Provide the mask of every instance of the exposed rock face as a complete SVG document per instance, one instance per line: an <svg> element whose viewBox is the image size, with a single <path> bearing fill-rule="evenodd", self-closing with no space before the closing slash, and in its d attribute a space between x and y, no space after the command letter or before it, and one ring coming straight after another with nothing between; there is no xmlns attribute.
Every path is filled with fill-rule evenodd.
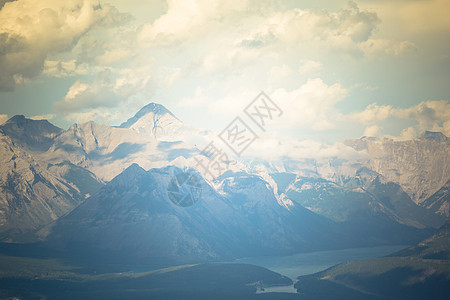
<svg viewBox="0 0 450 300"><path fill-rule="evenodd" d="M386 182L381 175L367 169L363 168L342 186L330 181L320 178L303 177L299 176L292 179L282 192L295 202L316 213L338 222L358 222L361 228L374 226L373 220L361 218L361 216L371 216L371 218L388 219L395 222L418 228L439 227L444 221L442 217L438 216L424 208L416 205L402 189L398 184L391 182Z"/></svg>
<svg viewBox="0 0 450 300"><path fill-rule="evenodd" d="M58 136L47 152L41 154L40 158L44 161L55 164L67 161L87 169L96 174L96 176L105 181L109 181L132 163L137 162L142 163L137 156L146 151L150 152L155 146L155 141L150 138L144 138L127 129L117 128L93 122L88 122L81 124L73 124L69 129Z"/></svg>
<svg viewBox="0 0 450 300"><path fill-rule="evenodd" d="M99 189L102 184L100 180L109 181L133 163L139 163L148 169L153 161L164 161L165 157L160 155L165 152L169 153L171 149L158 151L158 142L155 137L163 139L174 134L185 126L162 105L151 103L140 111L120 128L90 122L72 125L68 130L61 129L44 120L32 120L20 115L13 117L0 127L0 158L2 162L0 173L0 239L4 237L16 237L24 233L33 231L52 222L61 216L66 214Z"/></svg>
<svg viewBox="0 0 450 300"><path fill-rule="evenodd" d="M228 173L219 179L215 190L199 174L195 173L202 183L201 199L190 207L179 207L169 200L167 190L171 178L182 170L172 167L145 171L137 165L133 164L104 187L95 195L89 198L69 214L59 219L51 229L46 241L50 247L94 253L114 252L120 257L148 260L158 259L173 262L177 260L190 261L225 259L249 256L285 254L323 249L365 246L381 243L410 242L424 236L430 231L401 224L386 214L366 212L358 215L363 221L353 219L342 222L336 222L312 212L295 202L287 208L279 204L271 188L261 177L242 173Z"/></svg>
<svg viewBox="0 0 450 300"><path fill-rule="evenodd" d="M328 238L317 233L315 240L310 237L315 232L325 232L323 226L332 231L333 223L317 216L310 216L311 225L304 226L305 221L279 205L273 193L259 177L245 175L223 178L223 192L219 193L202 180L201 200L193 206L184 208L175 205L168 199L167 188L172 177L181 170L171 167L146 171L134 163L109 183L96 194L66 216L60 219L52 229L48 239L51 244L67 248L81 246L100 251L115 251L135 257L149 258L156 257L168 259L214 259L249 255L253 253L265 254L292 251L301 245L317 247Z"/></svg>
<svg viewBox="0 0 450 300"><path fill-rule="evenodd" d="M421 203L421 205L425 207L431 211L437 214L445 216L447 219L450 215L449 211L450 209L450 179L444 186L431 196Z"/></svg>
<svg viewBox="0 0 450 300"><path fill-rule="evenodd" d="M150 103L139 111L136 115L118 127L114 127L93 122L88 122L81 124L73 124L68 130L63 132L56 137L48 151L41 153L40 158L44 161L54 164L69 161L74 164L86 168L104 181L109 181L135 162L146 169L167 164L176 157L195 152L195 149L184 149L182 145L186 132L197 132L185 125L163 106L155 103Z"/></svg>
<svg viewBox="0 0 450 300"><path fill-rule="evenodd" d="M443 133L426 132L420 137L414 140L402 141L366 139L346 141L346 144L351 146L359 150L366 150L371 158L367 163L367 167L383 176L386 180L398 183L414 202L420 204L444 186L450 178L450 140Z"/></svg>
<svg viewBox="0 0 450 300"><path fill-rule="evenodd" d="M63 166L53 166L53 172L44 168L31 156L15 145L8 136L0 135L0 162L2 167L0 171L0 239L16 236L35 230L55 220L70 211L85 199L86 194L70 180L70 172L75 166L66 165L62 171ZM76 180L85 180L85 185L95 189L94 184L100 185L95 177L84 169L79 171ZM54 173L59 170L62 175L68 175L68 180Z"/></svg>
<svg viewBox="0 0 450 300"><path fill-rule="evenodd" d="M362 234L356 240L362 240L367 237L383 241L382 233L376 231L374 224L383 223L384 229L403 233L413 229L439 226L442 216L433 215L415 203L441 215L448 215L448 188L443 185L449 181L449 138L439 133L427 132L418 139L404 142L366 138L345 142L355 149L354 156L346 159L337 157L327 162L318 162L312 158L304 161L286 160L290 170L287 178L270 178L268 168L264 174L250 171L245 162L236 166L231 175L224 175L210 189L209 201L215 205L207 209L210 213L218 207L223 207L216 215L228 215L234 222L248 228L254 228L248 217L258 221L259 231L250 231L242 241L268 250L270 246L259 242L265 235L285 249L293 249L303 242L304 247L314 246L314 232L324 238L315 245L325 242L324 232L334 232L328 226L334 222L360 227L360 233L370 231L371 236ZM74 124L66 131L44 121L33 121L17 115L0 127L1 140L0 199L0 230L6 236L14 227L16 235L37 229L66 214L97 192L101 185L117 176L108 186L111 192L93 196L87 204L80 205L80 209L102 202L106 207L120 198L125 207L138 205L125 220L143 220L141 210L146 211L149 199L160 208L174 209L157 201L166 200L167 175L137 171L154 190L143 189L136 181L124 195L117 185L120 180L129 180L120 173L134 163L146 170L170 165L189 166L189 160L200 151L186 141L187 136L207 134L185 125L162 105L150 103L118 128L93 122ZM161 216L159 210L151 213L135 230L154 226L163 229L163 224L183 224L189 220L176 216ZM211 246L203 245L197 254L214 257L229 251ZM200 228L190 228L183 243L201 243L196 234L203 234ZM212 224L201 223L206 227L219 228L224 224L207 215ZM180 233L175 225L169 231L176 235ZM344 241L346 237L340 236L341 242L334 239L335 245ZM74 218L72 224L74 229L79 219ZM301 225L292 216L302 219ZM159 223L149 216L157 217ZM327 235L329 242L334 238ZM272 172L280 174L280 169ZM133 203L138 198L140 204ZM150 249L147 244L142 249Z"/></svg>
<svg viewBox="0 0 450 300"><path fill-rule="evenodd" d="M33 120L25 118L23 115L16 115L7 121L4 125L0 126L0 131L11 138L14 143L30 151L47 151L52 144L55 138L64 131L64 130L53 125L46 120Z"/></svg>
<svg viewBox="0 0 450 300"><path fill-rule="evenodd" d="M48 149L57 137L65 131L45 121L36 121L27 119L22 116L15 116L0 127L0 240L18 238L23 234L36 230L50 223L69 212L91 194L95 192L100 188L101 184L95 176L87 170L76 166L68 162L53 165L45 163L38 158L40 153Z"/></svg>

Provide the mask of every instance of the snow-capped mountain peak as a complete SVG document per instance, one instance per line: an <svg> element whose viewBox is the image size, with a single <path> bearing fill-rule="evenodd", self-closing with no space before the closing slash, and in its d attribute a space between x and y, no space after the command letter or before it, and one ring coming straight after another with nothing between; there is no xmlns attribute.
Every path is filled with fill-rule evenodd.
<svg viewBox="0 0 450 300"><path fill-rule="evenodd" d="M183 128L183 123L178 119L166 108L163 105L152 102L145 106L140 110L131 118L126 121L119 126L121 128L128 128L136 131L140 133L148 134L152 135L157 138L159 137L168 136L175 134L182 126Z"/></svg>

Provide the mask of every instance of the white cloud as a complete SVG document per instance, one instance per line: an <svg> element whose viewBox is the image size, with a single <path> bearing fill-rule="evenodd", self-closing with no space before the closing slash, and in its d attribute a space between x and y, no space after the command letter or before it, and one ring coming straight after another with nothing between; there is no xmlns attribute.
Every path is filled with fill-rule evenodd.
<svg viewBox="0 0 450 300"><path fill-rule="evenodd" d="M450 103L444 99L439 101L425 101L411 107L404 109L396 109L393 114L397 117L409 120L414 120L418 122L418 127L420 131L431 130L436 131L440 131L449 136L450 132L448 126L448 122L450 119Z"/></svg>
<svg viewBox="0 0 450 300"><path fill-rule="evenodd" d="M332 52L340 53L345 56L363 56L360 44L368 40L380 21L374 12L360 10L353 2L349 7L336 12L303 10L297 8L280 11L277 6L264 1L229 1L217 0L211 1L199 0L179 1L169 0L167 12L151 23L144 24L137 32L136 47L152 51L158 48L183 58L174 69L179 69L173 76L167 79L171 87L175 82L196 76L210 78L219 74L227 78L242 74L250 75L259 67L264 68L264 73L268 84L279 84L282 77L303 76L316 77L323 67L321 63L311 57ZM170 66L161 64L162 69ZM292 60L294 56L297 61L293 64Z"/></svg>
<svg viewBox="0 0 450 300"><path fill-rule="evenodd" d="M54 105L57 111L62 113L66 113L86 108L94 108L100 106L106 106L112 102L117 101L115 96L112 92L113 84L106 80L101 79L96 81L91 85L80 80L77 80L70 88L63 101L57 102Z"/></svg>
<svg viewBox="0 0 450 300"><path fill-rule="evenodd" d="M269 82L273 84L276 83L282 83L293 74L293 72L291 68L286 65L281 65L283 66L275 66L270 70L268 78Z"/></svg>
<svg viewBox="0 0 450 300"><path fill-rule="evenodd" d="M360 51L359 47L359 43L367 41L380 22L376 13L368 11L361 11L356 4L350 2L350 7L333 13L325 11L312 11L296 8L282 12L275 12L268 16L263 23L258 25L259 30L250 37L244 39L247 45L266 45L277 42L282 47L289 45L304 51L302 48L309 48L314 51L321 51L340 50L353 53Z"/></svg>
<svg viewBox="0 0 450 300"><path fill-rule="evenodd" d="M407 108L395 108L390 105L378 105L375 103L370 104L364 111L348 115L349 119L366 125L370 124L376 124L386 120L390 117L395 117L400 119L416 121L417 123L416 128L410 127L406 128L400 135L399 138L402 139L414 138L417 134L417 130L421 132L428 130L441 132L449 136L450 134L450 103L446 100L442 100L438 101L425 101ZM376 128L378 125L374 125L368 128Z"/></svg>
<svg viewBox="0 0 450 300"><path fill-rule="evenodd" d="M208 109L213 114L218 114L224 116L235 116L241 112L242 112L246 105L252 101L255 97L254 91L248 90L242 90L233 92L217 100L210 102Z"/></svg>
<svg viewBox="0 0 450 300"><path fill-rule="evenodd" d="M222 19L229 18L234 12L243 11L247 6L248 2L241 0L233 0L229 1L217 0L187 0L185 1L167 0L168 11L152 23L143 25L138 35L138 41L142 44L153 47L155 46L168 45L193 38L209 31L214 27L219 26Z"/></svg>
<svg viewBox="0 0 450 300"><path fill-rule="evenodd" d="M230 98L240 99L244 104L254 97L254 90L272 90L281 86L290 91L298 85L297 80L319 77L326 67L318 60L331 54L333 58L350 57L364 58L364 43L369 40L380 22L376 13L360 9L352 2L348 8L333 12L301 9L297 8L285 10L264 3L259 9L255 9L251 0L234 5L223 1L212 1L210 7L200 0L192 0L176 5L176 1L168 1L168 11L153 22L144 25L138 32L138 44L150 52L156 49L163 49L167 56L176 57L177 61L161 62L156 58L157 73L166 75L160 82L172 89L176 89L178 83L186 90L185 82L189 82L189 89L198 85L211 97L205 102L210 111L230 115L241 109L236 100ZM316 110L310 114L314 117L305 117L317 131L333 128L333 120L327 120L328 116L333 109L326 107L327 112L320 113ZM193 99L184 95L177 95L181 106L194 105L200 98ZM220 92L211 93L211 86L218 86L233 93ZM166 70L173 70L169 75ZM384 49L381 44L380 51ZM249 92L242 94L244 90Z"/></svg>
<svg viewBox="0 0 450 300"><path fill-rule="evenodd" d="M0 91L12 91L15 87L15 83L24 79L37 77L42 72L45 60L49 54L53 54L69 50L77 43L78 39L96 25L110 26L121 22L123 16L112 7L108 5L101 6L98 1L90 0L73 0L69 1L47 0L36 1L30 0L22 0L9 3L0 10L0 65Z"/></svg>
<svg viewBox="0 0 450 300"><path fill-rule="evenodd" d="M53 114L46 114L44 115L37 115L30 117L30 119L35 120L50 120L52 119L57 115Z"/></svg>
<svg viewBox="0 0 450 300"><path fill-rule="evenodd" d="M370 137L376 137L378 136L381 129L381 127L377 125L371 125L373 126L366 127L364 131L363 136Z"/></svg>
<svg viewBox="0 0 450 300"><path fill-rule="evenodd" d="M112 120L108 120L107 116L112 115L126 115L130 109L139 109L138 105L146 104L154 89L151 77L151 67L145 66L141 68L130 70L123 69L116 75L112 69L106 69L99 73L97 79L90 83L78 79L70 88L63 100L54 103L54 107L56 111L65 115L67 120L85 120L87 116L97 117L104 122L110 124Z"/></svg>
<svg viewBox="0 0 450 300"><path fill-rule="evenodd" d="M307 75L316 74L322 69L323 65L319 62L312 60L302 60L301 62L301 66L300 66L298 71L299 73L299 75L303 76Z"/></svg>
<svg viewBox="0 0 450 300"><path fill-rule="evenodd" d="M365 110L360 112L349 115L350 119L366 125L369 124L374 124L385 120L392 115L393 109L391 105L379 105L375 103L371 103L373 104L368 105Z"/></svg>
<svg viewBox="0 0 450 300"><path fill-rule="evenodd" d="M249 158L253 158L264 159L271 162L285 158L297 160L311 159L324 160L328 160L332 158L338 157L343 159L352 160L364 157L367 154L356 150L342 143L325 144L314 140L300 140L288 137L283 137L265 134L260 136L244 153L244 157Z"/></svg>
<svg viewBox="0 0 450 300"><path fill-rule="evenodd" d="M178 106L183 107L197 107L207 102L208 99L207 98L204 94L203 96L203 91L201 87L197 87L196 91L194 96L190 98L183 98L178 102Z"/></svg>
<svg viewBox="0 0 450 300"><path fill-rule="evenodd" d="M210 1L202 0L189 0L185 1L167 0L167 12L151 23L144 24L139 30L137 38L140 44L150 47L177 45L191 41L195 38L208 36L208 39L214 39L227 33L234 35L238 43L234 44L248 48L258 48L268 46L275 43L303 46L297 43L306 41L321 42L321 46L343 48L355 47L360 42L367 41L380 22L376 12L361 10L354 2L350 2L348 8L335 12L302 10L298 8L282 11L274 4L266 1L236 0L231 1L217 0Z"/></svg>
<svg viewBox="0 0 450 300"><path fill-rule="evenodd" d="M97 64L102 65L110 65L116 62L129 57L131 56L132 52L130 49L121 48L118 48L114 49L107 49L104 53L95 58Z"/></svg>
<svg viewBox="0 0 450 300"><path fill-rule="evenodd" d="M411 42L407 41L397 41L382 39L370 39L360 44L360 48L362 49L364 53L367 57L376 59L379 58L383 58L387 56L398 56L406 54L414 54L418 52L418 50L415 44Z"/></svg>
<svg viewBox="0 0 450 300"><path fill-rule="evenodd" d="M116 111L115 112L107 111L100 109L94 109L84 112L77 112L71 113L66 116L66 119L77 123L83 123L88 122L94 120L99 123L109 123L116 120L120 119L122 116L120 112Z"/></svg>
<svg viewBox="0 0 450 300"><path fill-rule="evenodd" d="M335 124L340 114L335 108L335 104L345 98L349 92L339 84L327 85L320 78L308 80L305 84L296 89L289 91L282 89L275 90L270 97L279 104L284 113L283 117L278 120L277 124L285 128L308 128L320 131L334 128Z"/></svg>
<svg viewBox="0 0 450 300"><path fill-rule="evenodd" d="M335 12L302 10L297 8L281 11L274 5L249 1L196 0L182 1L168 0L168 10L154 21L143 25L134 31L131 27L118 31L118 35L105 38L99 33L85 37L77 46L76 50L79 54L77 60L47 60L44 71L49 76L70 76L98 70L98 66L108 66L113 74L108 81L98 79L91 83L79 80L72 86L63 100L55 104L56 110L65 114L100 107L117 107L118 103L134 94L147 93L150 76L161 89L178 88L177 84L189 80L191 85L200 87L193 98L181 96L178 105L184 107L205 104L211 112L234 113L239 105L235 105L237 99L247 102L254 97L253 86L246 86L247 92L238 94L236 82L254 84L260 90L262 85L281 86L291 90L294 84L285 85L284 81L300 76L308 77L317 76L323 65L315 59L307 58L317 52L342 51L352 53L361 52L360 44L368 40L379 23L376 13L361 10L353 3L346 9ZM302 112L303 121L296 120L295 124L310 124L315 131L333 128L334 110L332 100L320 88L315 96L313 91L306 92L304 86L301 97L318 98L310 101L310 109ZM233 89L233 95L216 94L207 99L205 95L212 95L208 87L195 81L207 78L206 85L222 84L223 88ZM130 73L135 68L141 68L149 62L155 68L141 79ZM327 89L342 99L342 91L334 85ZM291 64L291 57L284 55L288 51L294 51L296 62ZM120 75L115 69L124 69Z"/></svg>
<svg viewBox="0 0 450 300"><path fill-rule="evenodd" d="M219 73L227 73L231 74L239 72L253 62L256 64L261 61L261 56L263 53L256 49L235 47L231 45L214 48L211 53L202 58L202 62L199 65L199 75L204 77L218 74Z"/></svg>
<svg viewBox="0 0 450 300"><path fill-rule="evenodd" d="M383 24L387 30L401 33L403 35L408 35L411 33L418 34L429 33L438 30L447 30L450 26L450 20L448 17L448 12L449 4L447 0L438 0L416 1L405 0L387 1L361 0L363 1L359 1L361 6L371 8L376 6L377 11L383 19Z"/></svg>
<svg viewBox="0 0 450 300"><path fill-rule="evenodd" d="M76 60L63 61L47 60L44 63L43 72L41 72L45 75L56 77L63 77L79 75L85 75L89 73L89 67L85 64L78 64Z"/></svg>
<svg viewBox="0 0 450 300"><path fill-rule="evenodd" d="M410 127L403 129L399 136L398 139L399 140L409 140L413 139L417 137L417 132L413 127Z"/></svg>
<svg viewBox="0 0 450 300"><path fill-rule="evenodd" d="M379 6L386 6L387 1L370 5L362 1L359 7L353 3L341 10L313 10L301 8L291 8L268 1L247 0L243 1L208 0L167 1L167 12L161 3L150 18L140 18L138 22L123 23L125 16L109 5L100 6L96 0L42 1L21 0L7 4L0 12L0 90L12 90L17 83L42 74L55 77L77 77L65 95L58 95L60 101L54 104L55 112L70 120L121 118L136 108L140 99L148 99L157 90L156 102L173 101L180 107L196 107L194 114L235 116L263 89L283 107L284 115L273 128L325 131L356 122L363 124L347 132L379 134L382 125L385 132L392 129L381 123L392 117L404 120L415 120L419 123L403 135L413 136L412 130L439 130L450 133L448 115L439 115L446 107L429 101L401 109L392 105L372 104L362 111L345 116L336 106L346 111L352 104L354 97L337 106L348 94L347 86L359 88L358 95L364 87L380 86L380 90L386 88L378 79L355 86L355 82L369 80L367 74L376 62L370 60L394 58L391 68L402 65L398 56L414 53L422 46L413 35L380 34L381 23ZM440 25L448 23L442 11L439 15ZM95 73L101 73L97 79L91 79ZM439 3L442 8L442 0L430 0ZM148 11L152 5L143 4ZM327 83L317 77L327 78ZM122 9L128 5L121 3Z"/></svg>

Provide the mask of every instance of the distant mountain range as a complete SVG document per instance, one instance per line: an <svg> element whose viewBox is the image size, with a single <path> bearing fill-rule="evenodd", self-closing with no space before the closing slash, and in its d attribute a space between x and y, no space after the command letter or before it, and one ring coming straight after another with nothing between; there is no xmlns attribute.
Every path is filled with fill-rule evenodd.
<svg viewBox="0 0 450 300"><path fill-rule="evenodd" d="M169 167L146 171L134 163L97 193L53 225L47 238L48 243L65 250L83 251L98 253L116 251L120 257L127 257L178 262L222 260L257 254L264 255L280 253L291 253L299 249L323 249L346 243L338 241L339 231L333 227L333 222L312 213L300 206L288 210L278 204L274 195L265 182L259 177L247 174L230 174L221 178L222 189L216 190L203 181L201 200L196 205L185 208L174 205L168 198L167 187L171 178L181 170L175 167Z"/></svg>
<svg viewBox="0 0 450 300"><path fill-rule="evenodd" d="M201 151L190 142L190 137L207 137L212 134L184 124L162 105L151 102L126 122L117 127L90 122L72 125L68 130L61 129L44 120L36 121L20 116L13 117L0 127L0 239L4 241L43 241L50 247L101 252L107 250L138 258L177 259L181 261L214 260L258 254L291 253L305 251L374 245L414 243L428 235L448 218L449 146L449 138L439 133L426 132L418 139L407 141L381 140L366 138L344 142L365 155L352 161L337 157L327 161L294 162L297 167L282 172L275 168L255 168L255 162L243 162L213 181L205 179L203 174L192 168L195 157L203 156ZM168 184L175 175L186 171L196 174L202 184L201 200L191 207L183 208L171 203L167 193ZM265 167L272 162L261 162Z"/></svg>
<svg viewBox="0 0 450 300"><path fill-rule="evenodd" d="M440 132L431 132L427 131L418 138L413 140L403 141L395 141L387 139L381 140L367 138L363 138L359 140L346 141L347 144L359 150L366 150L370 157L367 163L367 167L383 176L388 181L398 183L414 202L420 204L427 199L445 185L450 178L450 139Z"/></svg>

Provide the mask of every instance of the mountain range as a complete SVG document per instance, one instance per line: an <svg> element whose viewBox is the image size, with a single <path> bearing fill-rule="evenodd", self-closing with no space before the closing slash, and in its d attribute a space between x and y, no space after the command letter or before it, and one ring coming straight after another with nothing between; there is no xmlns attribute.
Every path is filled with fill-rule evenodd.
<svg viewBox="0 0 450 300"><path fill-rule="evenodd" d="M0 240L9 242L40 241L50 248L100 253L107 251L131 259L149 259L172 262L211 261L254 255L283 254L315 250L390 244L412 244L427 236L442 224L448 216L449 139L441 133L426 132L418 139L407 141L367 138L344 142L350 147L365 154L353 161L337 157L326 161L294 162L298 167L283 171L253 167L254 162L243 162L214 180L207 179L204 174L193 168L192 160L204 154L191 142L190 137L207 137L212 133L185 125L161 104L150 103L127 121L116 127L90 122L73 125L65 131L44 120L32 120L16 115L0 127L0 158L2 162L0 173ZM174 176L184 172L194 174L201 183L201 198L194 206L180 208L170 200L166 189Z"/></svg>

